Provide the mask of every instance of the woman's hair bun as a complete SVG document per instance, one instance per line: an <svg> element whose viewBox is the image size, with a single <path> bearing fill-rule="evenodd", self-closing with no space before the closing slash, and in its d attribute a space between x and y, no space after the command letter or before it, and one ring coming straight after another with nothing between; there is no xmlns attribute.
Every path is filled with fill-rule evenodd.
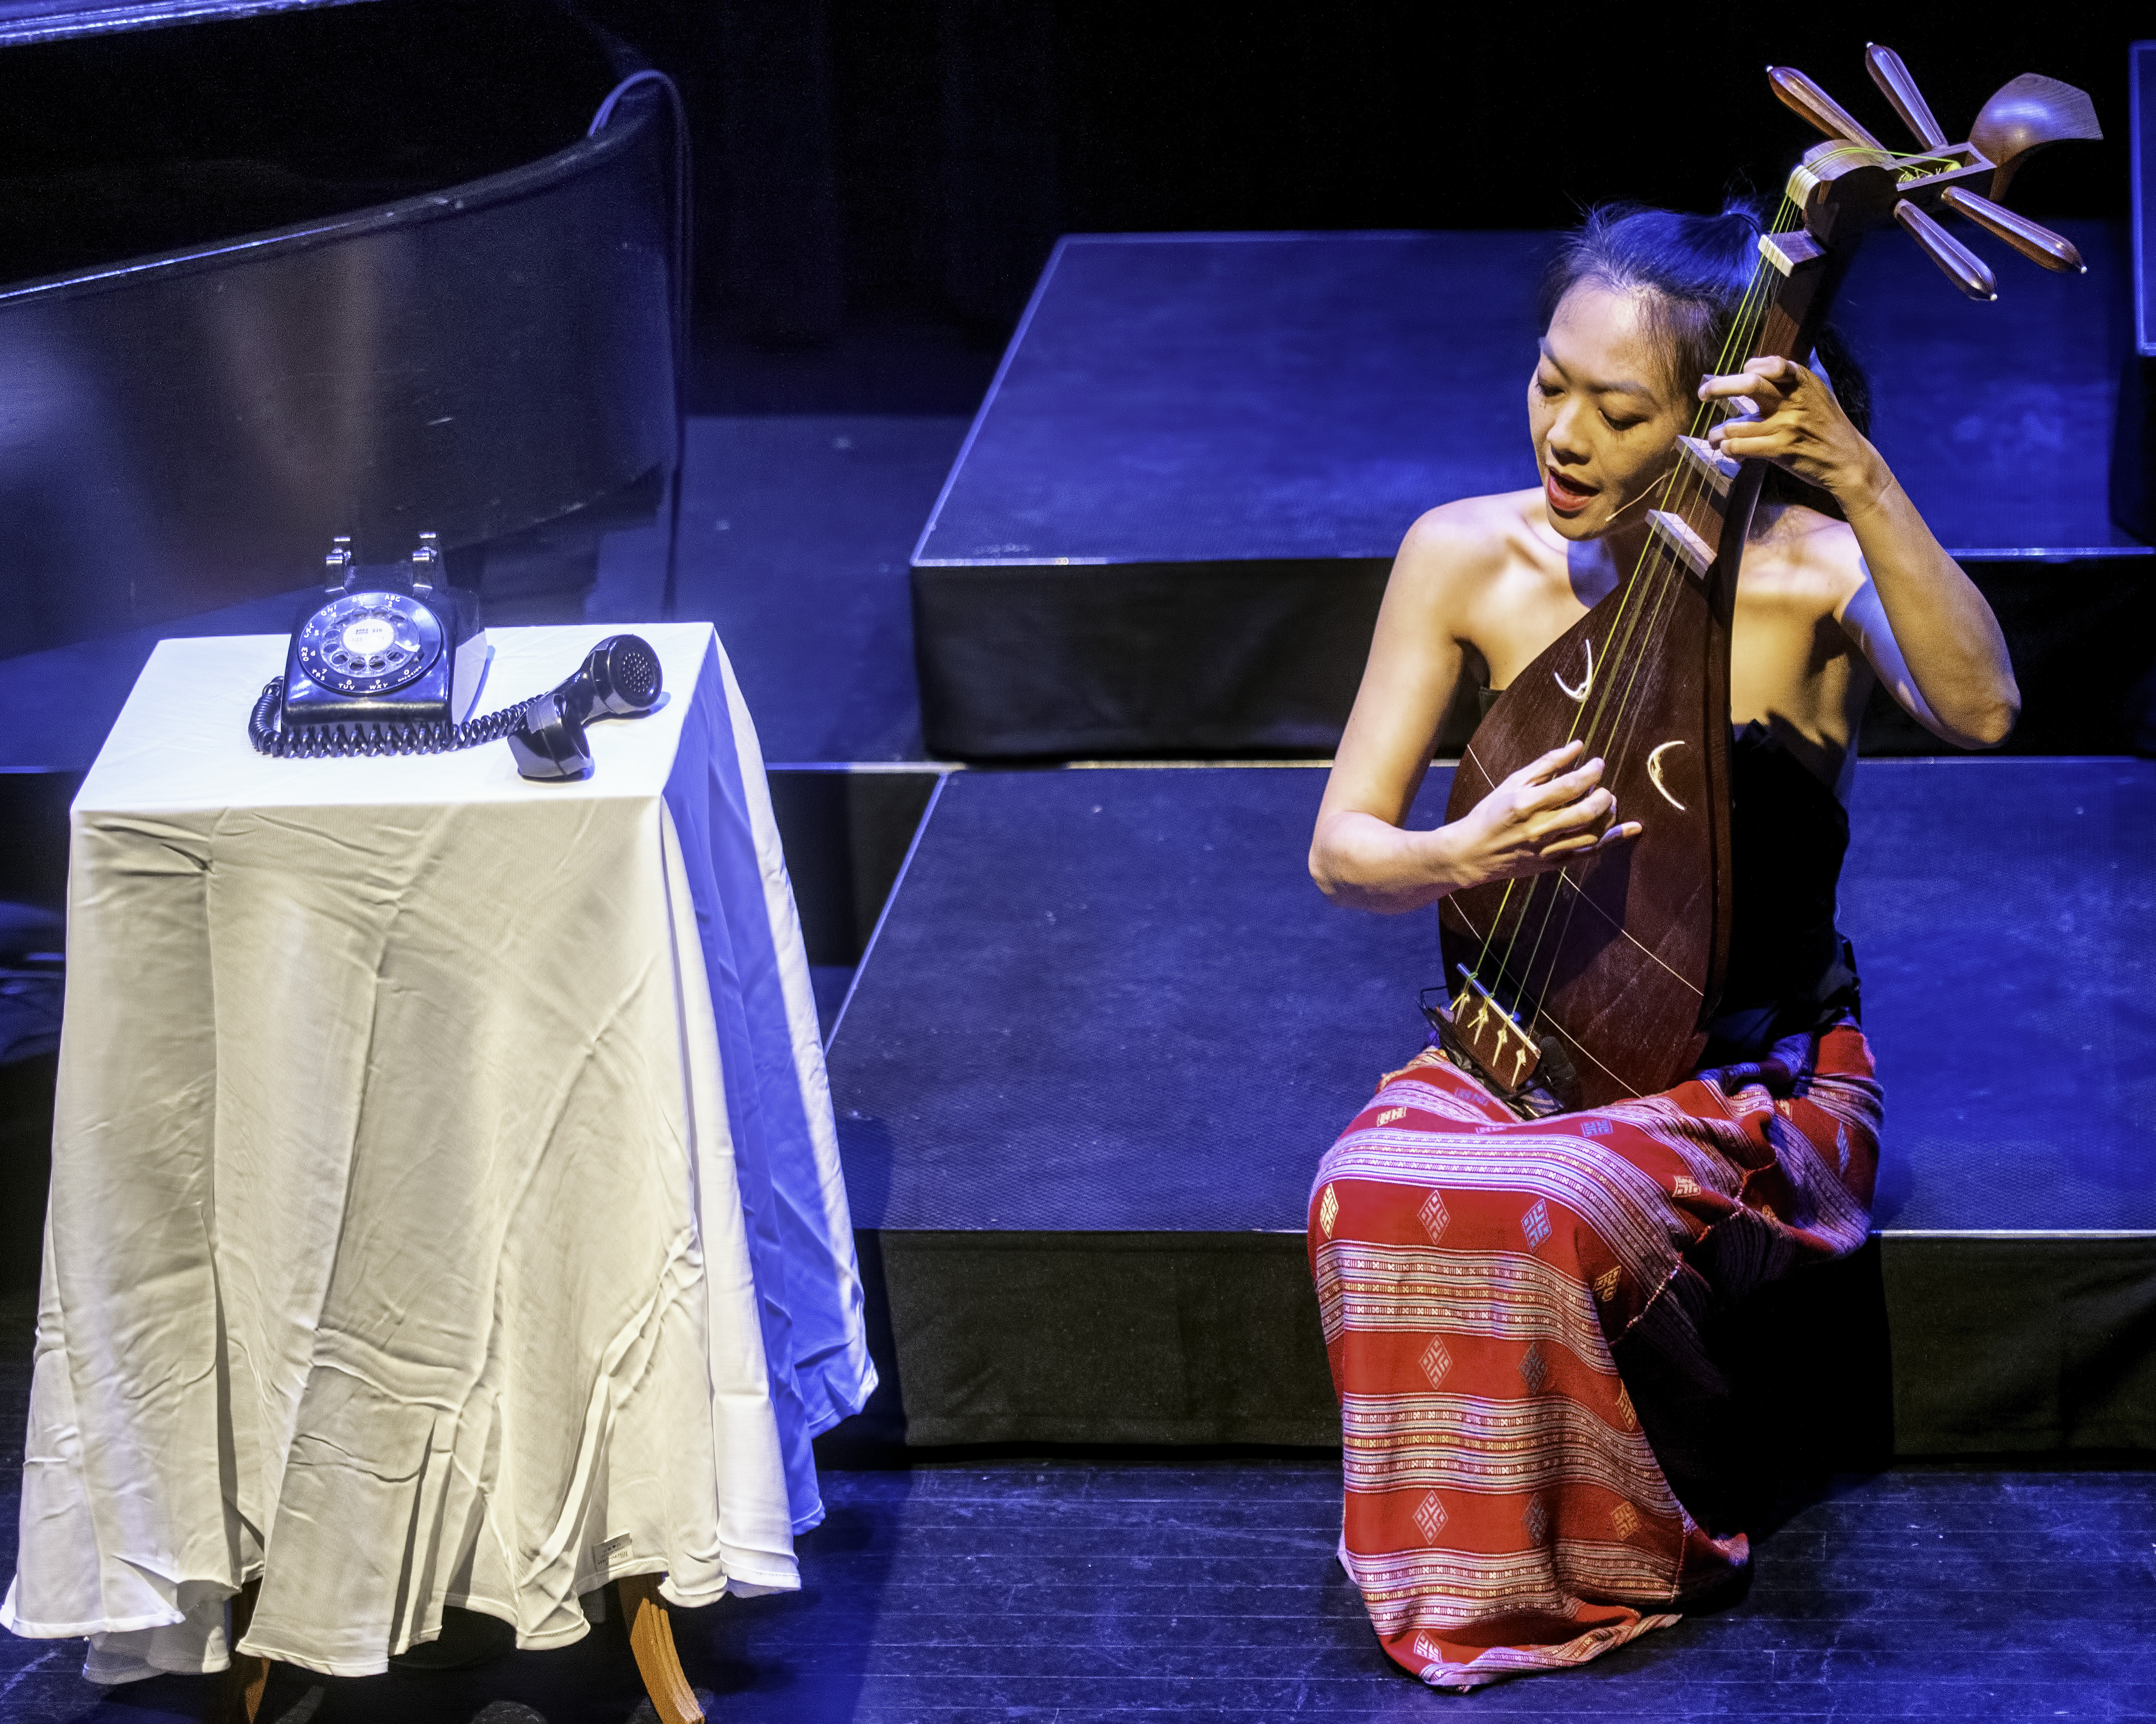
<svg viewBox="0 0 2156 1724"><path fill-rule="evenodd" d="M1770 223L1758 199L1732 194L1713 215L1681 213L1629 203L1604 203L1589 209L1579 228L1567 237L1545 269L1539 295L1540 325L1546 332L1558 305L1573 288L1589 281L1641 299L1649 328L1668 361L1666 381L1674 399L1690 397L1699 378L1717 369L1759 267L1758 240ZM1832 371L1835 390L1852 421L1868 435L1870 392L1853 356L1830 327L1818 337L1819 357Z"/></svg>

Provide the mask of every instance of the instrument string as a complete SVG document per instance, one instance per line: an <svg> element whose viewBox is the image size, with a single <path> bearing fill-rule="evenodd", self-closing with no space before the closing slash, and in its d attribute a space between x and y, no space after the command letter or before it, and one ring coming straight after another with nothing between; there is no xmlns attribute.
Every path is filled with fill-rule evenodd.
<svg viewBox="0 0 2156 1724"><path fill-rule="evenodd" d="M1609 715L1604 754L1611 778L1629 759L1628 751L1636 716L1632 702L1652 648L1658 647L1686 572L1680 558L1664 546L1663 574L1646 631L1650 650L1631 654L1614 712ZM1715 375L1727 375L1739 353L1748 357L1774 302L1773 266L1760 259L1716 360ZM1670 512L1682 517L1695 502L1707 500L1707 477L1680 457L1680 469L1691 483L1671 500ZM1699 403L1687 434L1698 439L1708 432L1721 407L1721 399ZM1606 699L1590 726L1599 729L1607 708ZM1718 521L1722 512L1719 504L1708 504Z"/></svg>
<svg viewBox="0 0 2156 1724"><path fill-rule="evenodd" d="M1669 546L1650 542L1656 574L1631 634L1643 637L1639 650L1614 649L1605 655L1622 668L1614 713L1609 710L1610 690L1605 686L1587 724L1590 754L1596 732L1602 732L1606 783L1614 784L1628 764L1640 711L1633 703L1650 657L1658 662L1666 626L1686 577L1687 567ZM1749 352L1773 304L1773 268L1763 258L1755 267L1716 358L1713 375L1727 374L1735 355ZM1550 958L1548 972L1537 986L1537 961L1554 918L1555 901L1546 905L1536 939L1521 972L1536 1003L1530 1034L1548 1021L1547 993L1564 948L1581 889L1563 869L1552 899L1563 900L1563 883L1574 887ZM1707 500L1707 476L1680 456L1676 467L1663 487L1663 506L1682 517L1695 502ZM1715 403L1702 401L1695 411L1689 435L1701 436L1716 411Z"/></svg>
<svg viewBox="0 0 2156 1724"><path fill-rule="evenodd" d="M1769 315L1779 301L1775 288L1778 272L1762 257L1716 362L1716 375L1728 374L1733 359L1751 357ZM1630 678L1609 731L1610 776L1614 777L1620 764L1629 760L1639 714L1630 706L1644 656L1634 659ZM1690 435L1702 438L1712 428L1710 422L1722 408L1720 401L1702 401L1695 413ZM1784 198L1770 233L1783 233L1797 215L1793 204ZM1705 474L1694 474L1698 488L1678 506L1681 514L1695 500L1707 500ZM1649 633L1657 645L1666 621L1668 605L1661 605ZM1674 568L1666 597L1673 600L1684 573L1681 568ZM1708 502L1719 526L1724 511L1719 502ZM1717 555L1721 552L1717 531Z"/></svg>
<svg viewBox="0 0 2156 1724"><path fill-rule="evenodd" d="M1729 372L1736 353L1751 357L1770 313L1779 302L1774 271L1763 254L1727 333L1715 367L1716 375ZM1615 715L1611 718L1604 753L1608 782L1614 783L1630 759L1644 708L1631 704L1646 654L1632 655ZM1537 983L1536 960L1553 917L1548 908L1522 976L1536 1005L1530 1036L1548 1020L1548 998L1577 907L1576 901L1569 906L1545 976ZM1665 557L1664 577L1645 631L1651 647L1658 649L1666 633L1667 618L1685 574L1674 557ZM1799 224L1800 214L1793 201L1784 197L1768 231L1771 234L1784 233ZM1703 436L1725 402L1702 402L1694 418L1691 435ZM1705 474L1696 475L1702 488L1677 501L1676 512L1686 513L1692 501L1704 500ZM1606 709L1606 695L1589 726L1590 737L1599 726ZM1718 523L1725 512L1717 502L1709 505ZM1624 655L1612 651L1604 658L1622 662ZM1560 882L1568 879L1568 870L1559 870ZM1578 881L1574 883L1573 900L1581 895ZM1717 555L1722 536L1717 531Z"/></svg>
<svg viewBox="0 0 2156 1724"><path fill-rule="evenodd" d="M1516 880L1507 880L1488 933L1469 972L1494 992L1494 983L1501 982L1512 948L1508 946L1506 959L1500 961L1495 976L1484 982L1483 972L1499 928L1504 925L1506 911L1515 888L1520 883ZM1638 580L1647 562L1645 552L1627 578L1626 596L1620 601L1619 616L1620 623L1631 600L1632 585ZM1618 510L1613 518L1653 498L1656 495L1651 486ZM1527 895L1520 909L1522 920L1531 909L1535 890L1540 877L1527 882ZM1617 630L1613 628L1611 639L1614 639ZM1519 922L1514 922L1516 935ZM1574 728L1578 726L1575 714Z"/></svg>
<svg viewBox="0 0 2156 1724"><path fill-rule="evenodd" d="M1592 685L1592 700L1579 700L1566 740L1582 739L1591 758L1599 741L1605 763L1604 782L1612 786L1632 759L1647 703L1635 699L1656 680L1644 674L1650 656L1658 658L1690 567L1660 533L1651 533L1628 575L1599 661L1585 675ZM1519 990L1519 1003L1533 1005L1528 1034L1550 1019L1547 993L1560 964L1581 890L1568 865L1557 870L1550 895L1540 894L1541 875L1527 880L1516 916L1507 916L1518 880L1509 880L1469 973L1497 995L1508 975L1522 983L1532 983L1566 882L1573 885L1543 988ZM1733 353L1749 358L1779 298L1778 269L1762 255L1725 334L1714 374L1728 374ZM1711 477L1679 451L1669 471L1615 513L1620 516L1652 496L1661 508L1684 519L1703 500L1718 523L1726 519L1725 505L1704 495ZM1902 156L1863 146L1844 144L1809 158L1815 168L1848 156L1909 172L1929 171L1930 156ZM1704 438L1729 398L1702 401L1692 417L1690 436ZM1784 196L1766 233L1778 236L1801 225L1801 213L1792 198ZM1537 924L1524 966L1515 969L1512 960L1530 921ZM1486 967L1502 934L1504 954L1486 980ZM1722 555L1719 530L1714 554Z"/></svg>
<svg viewBox="0 0 2156 1724"><path fill-rule="evenodd" d="M1763 256L1757 263L1715 362L1715 375L1729 374L1733 357L1740 352L1748 358L1777 298L1774 290L1777 273ZM1679 456L1671 482L1665 485L1663 507L1681 515L1696 500L1703 500L1707 475L1694 470ZM1683 575L1677 557L1666 553L1655 597L1655 619L1647 625L1650 636L1659 638L1664 598L1673 596ZM1644 656L1635 656L1608 733L1613 740L1627 724L1627 710ZM1702 402L1695 412L1688 435L1699 439L1710 431L1716 415L1726 410L1727 398ZM1794 202L1785 196L1766 233L1771 236L1786 233L1799 225L1799 213ZM1590 741L1608 708L1609 687L1605 683L1588 728ZM1605 660L1622 663L1630 644L1630 635L1605 652ZM1829 153L1832 156L1878 154L1854 145ZM1673 495L1679 476L1691 487L1685 495ZM1720 504L1709 504L1718 518L1722 512Z"/></svg>
<svg viewBox="0 0 2156 1724"><path fill-rule="evenodd" d="M1594 664L1590 679L1594 716L1589 716L1589 700L1583 698L1575 711L1566 741L1581 737L1581 720L1587 718L1584 757L1592 757L1594 737L1613 681L1625 675L1628 661L1636 676L1636 658L1630 656L1634 640L1650 609L1659 613L1668 572L1656 565L1669 559L1656 537L1650 536L1630 572L1599 664ZM1471 973L1494 993L1509 972L1526 982L1528 976L1513 968L1512 959L1521 936L1532 917L1545 875L1527 879L1517 917L1493 975L1484 977L1484 969L1501 929L1517 882L1509 880ZM1667 508L1682 469L1681 461L1648 486L1626 508L1650 499ZM1524 970L1531 972L1555 906L1546 903ZM1560 885L1567 877L1565 869L1555 870ZM1557 885L1553 885L1551 897L1560 896ZM1605 780L1614 776L1614 767L1605 772Z"/></svg>
<svg viewBox="0 0 2156 1724"><path fill-rule="evenodd" d="M1650 536L1630 575L1599 665L1588 673L1594 685L1593 700L1581 700L1568 740L1584 735L1591 756L1598 732L1619 747L1604 748L1605 782L1614 780L1628 757L1629 741L1638 716L1632 701L1647 651L1660 640L1686 572L1682 561L1656 535ZM1504 921L1513 882L1509 882L1471 972L1494 993L1508 972L1530 984L1563 893L1553 886L1537 920L1532 915L1542 876L1531 879L1495 975L1482 974ZM1748 352L1772 304L1773 267L1761 258L1724 336L1714 374L1727 372L1732 351ZM1617 511L1619 515L1650 498L1681 518L1703 495L1707 479L1680 454L1668 473ZM1520 936L1531 919L1538 922L1525 965L1515 970L1512 962ZM1695 412L1690 434L1698 437L1708 428L1719 403L1702 402ZM1569 900L1550 967L1552 981L1578 904ZM1548 1008L1537 989L1530 1034L1545 1020ZM1785 198L1770 232L1784 232L1794 208ZM1569 878L1569 865L1556 871L1559 886ZM1610 705L1613 689L1618 692L1614 712Z"/></svg>
<svg viewBox="0 0 2156 1724"><path fill-rule="evenodd" d="M1605 639L1602 670L1611 670L1624 659L1645 608L1644 588L1651 574L1658 546L1656 538L1649 536L1626 579L1609 635ZM1681 456L1661 479L1650 482L1631 501L1621 506L1616 516L1652 499L1666 509L1685 465ZM1471 972L1479 981L1506 915L1517 881L1509 880ZM1512 937L1493 977L1483 983L1486 987L1502 981L1521 928L1532 911L1542 876L1528 880ZM1598 670L1592 676L1597 716L1606 707L1609 679ZM1566 741L1578 738L1581 718L1588 711L1584 700L1575 712ZM1748 303L1760 279L1757 265L1744 298ZM1727 360L1731 341L1726 336L1718 365ZM1595 721L1589 721L1589 755Z"/></svg>
<svg viewBox="0 0 2156 1724"><path fill-rule="evenodd" d="M1645 636L1641 651L1607 655L1625 667L1613 713L1608 688L1588 724L1589 735L1604 732L1608 782L1615 782L1629 763L1644 705L1634 705L1650 654L1658 654L1687 571L1681 560L1666 548L1639 632ZM1727 331L1713 374L1727 374L1737 355L1749 356L1774 302L1773 268L1762 258ZM1574 890L1556 938L1547 974L1537 979L1537 959L1554 918L1554 904L1548 906L1522 974L1536 1003L1531 1035L1548 1021L1548 993L1564 949L1582 889L1573 881ZM1685 480L1666 486L1666 505L1681 516L1697 501L1708 500L1711 512L1720 517L1720 505L1707 499L1707 476L1680 458ZM1698 436L1708 429L1719 403L1703 401L1695 413L1690 434ZM1785 201L1770 232L1780 232L1794 213ZM1568 870L1560 871L1560 881L1568 879Z"/></svg>
<svg viewBox="0 0 2156 1724"><path fill-rule="evenodd" d="M1580 735L1583 718L1589 757L1615 684L1624 687L1618 716L1628 703L1646 653L1632 649L1644 623L1649 639L1653 640L1683 573L1677 559L1657 536L1650 536L1633 567L1594 677L1592 710L1584 699L1575 712L1568 741ZM1530 880L1494 981L1501 983L1507 970L1529 984L1568 873L1568 866L1558 870L1524 966L1515 971L1511 962L1522 933L1532 918L1543 875ZM1700 493L1684 495L1689 485L1703 485L1705 480L1679 455L1666 475L1646 487L1628 508L1652 497L1661 508L1682 513ZM1749 308L1762 296L1766 265L1763 259L1755 268L1717 360L1718 375L1741 338L1748 345ZM1478 978L1502 920L1502 899L1475 967ZM1691 434L1697 435L1711 408L1704 401L1695 412ZM1614 780L1620 761L1605 754L1605 782ZM1537 999L1534 1022L1539 1025L1544 1013Z"/></svg>

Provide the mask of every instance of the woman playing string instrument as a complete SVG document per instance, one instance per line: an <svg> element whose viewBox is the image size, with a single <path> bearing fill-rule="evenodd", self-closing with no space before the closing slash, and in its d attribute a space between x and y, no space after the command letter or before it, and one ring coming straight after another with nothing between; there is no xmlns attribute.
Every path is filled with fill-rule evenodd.
<svg viewBox="0 0 2156 1724"><path fill-rule="evenodd" d="M1738 577L1731 649L1732 925L1727 974L1702 1070L1670 1092L1589 1112L1524 1121L1435 1047L1388 1080L1323 1161L1312 1191L1310 1242L1343 1419L1348 1491L1342 1552L1389 1655L1435 1685L1458 1687L1582 1662L1656 1625L1734 1576L1748 1557L1715 1429L1725 1386L1701 1336L1711 1313L1768 1278L1855 1249L1867 1231L1881 1101L1856 1013L1855 957L1833 925L1857 730L1874 680L1947 743L1995 747L2013 728L2019 698L1998 624L1865 436L1861 390L1849 367L1764 359L1712 374L1756 264L1757 222L1736 208L1714 217L1600 211L1555 259L1543 288L1543 335L1527 398L1540 488L1444 505L1414 524L1394 563L1362 686L1327 786L1310 856L1317 883L1339 903L1397 913L1472 885L1537 875L1635 836L1650 809L1618 808L1578 742L1554 750L1503 781L1463 818L1429 831L1404 824L1461 679L1499 690L1625 577L1645 548L1647 511L1702 398L1736 404L1709 439L1727 456L1775 464Z"/></svg>

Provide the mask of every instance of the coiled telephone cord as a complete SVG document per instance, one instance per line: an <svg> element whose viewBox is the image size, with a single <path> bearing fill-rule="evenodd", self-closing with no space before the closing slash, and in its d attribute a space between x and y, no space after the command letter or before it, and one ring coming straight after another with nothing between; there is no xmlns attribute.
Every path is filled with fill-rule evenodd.
<svg viewBox="0 0 2156 1724"><path fill-rule="evenodd" d="M280 758L433 754L469 749L506 737L518 729L529 709L547 697L544 693L463 723L378 721L280 727L273 721L281 706L285 681L280 675L270 680L255 705L249 723L249 738L259 753Z"/></svg>

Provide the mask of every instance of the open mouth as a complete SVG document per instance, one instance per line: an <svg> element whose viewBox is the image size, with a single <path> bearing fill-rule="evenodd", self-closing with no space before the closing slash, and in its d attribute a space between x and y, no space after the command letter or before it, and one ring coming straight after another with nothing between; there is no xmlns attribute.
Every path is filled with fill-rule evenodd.
<svg viewBox="0 0 2156 1724"><path fill-rule="evenodd" d="M1553 509L1567 515L1576 513L1585 507L1597 494L1597 488L1583 485L1564 478L1553 467L1545 470L1544 488L1547 500Z"/></svg>

